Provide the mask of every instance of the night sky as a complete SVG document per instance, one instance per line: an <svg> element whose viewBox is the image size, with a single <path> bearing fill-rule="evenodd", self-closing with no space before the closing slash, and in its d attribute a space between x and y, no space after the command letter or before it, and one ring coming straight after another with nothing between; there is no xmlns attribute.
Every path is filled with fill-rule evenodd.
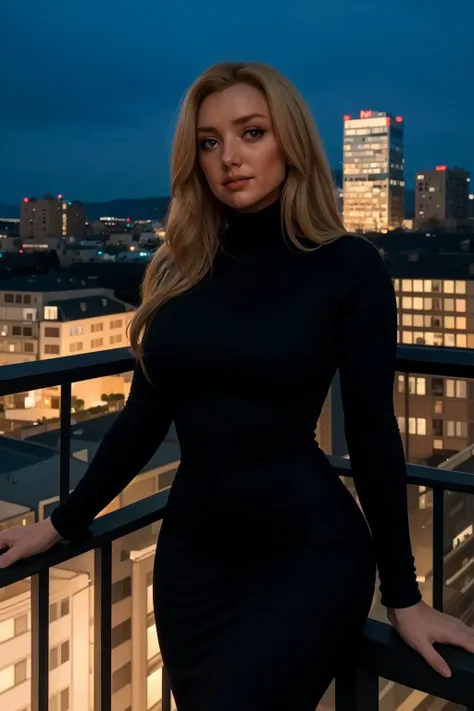
<svg viewBox="0 0 474 711"><path fill-rule="evenodd" d="M196 75L212 63L225 59L259 60L273 64L293 80L308 100L315 116L332 166L342 159L342 114L355 114L361 109L386 110L405 118L406 181L410 188L416 171L444 164L474 170L474 85L472 80L473 0L458 0L453 5L443 0L341 0L320 3L313 0L293 0L284 2L229 0L127 0L0 0L0 99L0 203L18 203L23 195L37 196L47 192L66 194L70 199L95 200L168 194L168 156L179 100Z"/></svg>

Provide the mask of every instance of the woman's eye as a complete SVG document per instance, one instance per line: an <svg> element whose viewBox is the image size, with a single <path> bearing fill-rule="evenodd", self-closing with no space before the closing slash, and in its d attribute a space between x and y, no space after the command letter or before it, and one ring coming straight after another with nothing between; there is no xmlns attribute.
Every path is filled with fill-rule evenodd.
<svg viewBox="0 0 474 711"><path fill-rule="evenodd" d="M212 138L206 138L208 139L204 139L201 143L201 147L205 148L206 149L212 148L217 144L217 140Z"/></svg>
<svg viewBox="0 0 474 711"><path fill-rule="evenodd" d="M259 138L264 135L264 131L261 129L248 129L245 133L245 135L247 135L251 138L255 139Z"/></svg>

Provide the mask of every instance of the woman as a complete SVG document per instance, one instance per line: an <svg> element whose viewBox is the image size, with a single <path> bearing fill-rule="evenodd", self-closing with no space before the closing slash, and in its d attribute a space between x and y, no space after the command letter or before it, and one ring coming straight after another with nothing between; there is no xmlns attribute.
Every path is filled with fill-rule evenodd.
<svg viewBox="0 0 474 711"><path fill-rule="evenodd" d="M222 63L207 70L188 91L178 123L172 158L172 200L165 243L150 264L143 286L143 301L132 322L131 341L138 358L128 403L103 441L82 482L47 521L0 534L0 544L6 548L0 566L45 549L61 538L80 537L94 518L141 470L175 421L183 454L159 537L154 575L155 613L162 654L179 711L314 710L341 664L351 663L373 598L375 563L379 566L382 600L399 634L445 677L450 670L431 645L433 641L451 642L474 652L474 634L460 622L431 609L420 598L409 537L404 455L392 406L396 345L396 306L391 282L378 251L364 238L347 234L339 218L330 173L310 114L296 88L275 70L262 64ZM347 439L355 482L365 518L314 440L314 428L336 369L340 371Z"/></svg>

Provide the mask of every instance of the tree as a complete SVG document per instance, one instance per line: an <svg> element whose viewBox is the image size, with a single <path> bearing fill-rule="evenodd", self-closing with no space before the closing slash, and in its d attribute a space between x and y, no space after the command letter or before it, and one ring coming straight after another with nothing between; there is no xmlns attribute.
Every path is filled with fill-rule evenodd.
<svg viewBox="0 0 474 711"><path fill-rule="evenodd" d="M71 405L72 409L74 412L78 412L83 410L85 405L85 401L75 396L72 396L71 401Z"/></svg>

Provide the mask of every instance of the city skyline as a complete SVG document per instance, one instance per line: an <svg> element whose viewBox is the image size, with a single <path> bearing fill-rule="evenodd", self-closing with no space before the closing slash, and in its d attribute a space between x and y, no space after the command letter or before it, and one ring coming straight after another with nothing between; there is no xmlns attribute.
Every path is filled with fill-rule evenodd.
<svg viewBox="0 0 474 711"><path fill-rule="evenodd" d="M18 203L22 196L61 192L80 200L93 201L168 194L168 155L180 98L194 78L210 64L225 59L255 59L273 64L293 80L306 98L316 118L331 165L335 167L342 158L343 115L370 109L405 116L406 186L412 189L416 172L442 164L470 169L474 166L474 146L467 117L473 114L474 99L468 91L469 61L468 31L474 20L474 5L463 0L457 13L447 14L435 6L412 6L401 0L396 13L373 0L362 0L355 5L346 0L325 9L324 22L317 11L300 0L290 5L262 2L247 14L211 0L202 7L189 3L162 6L143 0L130 13L108 0L100 4L71 2L66 6L54 0L43 8L32 2L2 8L3 26L7 29L2 45L8 71L3 77L2 92L5 108L0 117L0 129L7 140L0 183L0 202ZM432 71L437 37L443 36L443 61ZM426 47L433 47L433 56L428 55Z"/></svg>

